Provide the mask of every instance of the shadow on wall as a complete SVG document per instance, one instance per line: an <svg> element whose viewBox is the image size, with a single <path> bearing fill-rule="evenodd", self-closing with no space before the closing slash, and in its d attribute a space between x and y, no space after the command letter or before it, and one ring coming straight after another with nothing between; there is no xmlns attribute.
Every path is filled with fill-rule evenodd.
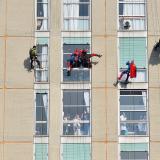
<svg viewBox="0 0 160 160"><path fill-rule="evenodd" d="M33 71L31 69L30 58L29 57L25 59L23 64L25 69L29 72Z"/></svg>
<svg viewBox="0 0 160 160"><path fill-rule="evenodd" d="M156 65L160 64L160 47L156 48L154 47L156 46L154 46L151 53L149 61L150 66L151 65Z"/></svg>

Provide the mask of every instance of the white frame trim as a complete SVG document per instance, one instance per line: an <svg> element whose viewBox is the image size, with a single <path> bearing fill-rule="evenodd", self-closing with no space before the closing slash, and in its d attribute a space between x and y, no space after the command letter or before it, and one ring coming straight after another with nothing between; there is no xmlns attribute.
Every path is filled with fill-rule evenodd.
<svg viewBox="0 0 160 160"><path fill-rule="evenodd" d="M92 136L92 114L91 116L92 112L91 99L91 89L83 89L85 88L81 89L74 89L68 88L70 89L63 88L65 89L61 89L61 117L60 115L62 122L61 120L61 125L60 130L61 138L63 137L65 139L69 138L70 137L71 137L78 140L78 138L82 137L81 138L81 139L84 138L88 138ZM90 129L89 127L90 132L89 133L91 134L87 135L78 135L80 136L74 135L63 135L63 94L64 90L69 90L67 91L72 90L78 91L80 90L84 91L82 90L88 90L89 92L89 109L90 113L89 111L90 117L89 123L90 125Z"/></svg>
<svg viewBox="0 0 160 160"><path fill-rule="evenodd" d="M34 137L37 138L42 138L42 139L46 137L49 137L49 127L50 123L49 125L50 115L50 105L49 94L49 90L45 89L35 89L34 92L34 118L35 116L34 121ZM36 93L47 93L48 100L47 115L48 116L47 119L47 135L36 135L35 131L36 133Z"/></svg>
<svg viewBox="0 0 160 160"><path fill-rule="evenodd" d="M135 140L137 137L148 137L149 136L149 108L148 107L149 107L149 104L148 104L148 90L147 89L138 89L138 90L135 89L121 89L119 90L119 96L118 97L119 97L118 106L119 106L118 111L119 114L118 115L119 117L118 117L118 128L119 130L118 130L118 135L120 139L121 137L127 138L128 137L130 138L130 137L134 137ZM133 91L136 90L136 91L145 91L146 92L146 110L134 110L134 111L145 111L146 112L146 115L147 117L146 117L146 123L147 125L146 126L147 126L147 131L146 131L146 135L121 135L121 133L120 133L120 112L121 112L121 109L120 109L120 97L122 96L120 95L120 91L126 90L126 91L132 91L133 90ZM126 96L143 96L143 95L126 95ZM125 111L128 111L128 110L125 110ZM129 111L132 111L132 110L129 110ZM124 110L122 110L123 112ZM124 95L125 96L125 95Z"/></svg>

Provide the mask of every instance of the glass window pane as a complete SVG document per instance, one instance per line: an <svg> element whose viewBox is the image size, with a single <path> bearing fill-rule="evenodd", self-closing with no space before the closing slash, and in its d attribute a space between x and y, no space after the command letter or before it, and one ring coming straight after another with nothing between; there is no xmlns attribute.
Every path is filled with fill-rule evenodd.
<svg viewBox="0 0 160 160"><path fill-rule="evenodd" d="M131 19L127 18L120 18L119 21L119 29L122 30L145 30L146 29L145 25L146 26L145 21L146 20L141 18L137 18L135 19L136 18L133 19L129 18ZM127 27L128 24L129 27Z"/></svg>
<svg viewBox="0 0 160 160"><path fill-rule="evenodd" d="M48 82L48 70L36 70L35 81L38 82Z"/></svg>
<svg viewBox="0 0 160 160"><path fill-rule="evenodd" d="M78 49L76 48L81 49L85 49L89 51L90 51L90 45L88 44L64 44L63 47L63 52L66 53L74 53L75 49Z"/></svg>
<svg viewBox="0 0 160 160"><path fill-rule="evenodd" d="M41 3L37 3L37 17L46 17L44 18L48 17L48 4Z"/></svg>
<svg viewBox="0 0 160 160"><path fill-rule="evenodd" d="M49 39L45 37L41 38L37 38L37 45L48 46L48 43Z"/></svg>
<svg viewBox="0 0 160 160"><path fill-rule="evenodd" d="M81 82L86 81L90 81L90 70L88 69L80 69L76 70L75 68L75 70L73 69L70 76L67 76L67 69L63 69L63 81L67 82L74 81L83 81Z"/></svg>
<svg viewBox="0 0 160 160"><path fill-rule="evenodd" d="M137 152L121 152L121 160L147 160L148 158L148 152L147 151L139 152L141 151Z"/></svg>
<svg viewBox="0 0 160 160"><path fill-rule="evenodd" d="M35 144L35 160L48 160L48 144L44 144L40 143L42 144L38 143L40 144Z"/></svg>
<svg viewBox="0 0 160 160"><path fill-rule="evenodd" d="M48 131L47 127L47 123L36 123L36 135L47 135L48 133L48 132L47 129Z"/></svg>
<svg viewBox="0 0 160 160"><path fill-rule="evenodd" d="M145 122L134 123L130 123L124 122L126 123L122 122L124 123L120 123L120 135L126 135L124 136L135 135L147 135L147 123Z"/></svg>
<svg viewBox="0 0 160 160"><path fill-rule="evenodd" d="M47 121L47 109L44 107L36 107L36 121Z"/></svg>
<svg viewBox="0 0 160 160"><path fill-rule="evenodd" d="M75 144L71 144L67 143L69 144L61 144L63 145L63 149L62 152L63 150L62 156L63 160L91 160L91 146L90 144L78 143L80 144L73 143Z"/></svg>
<svg viewBox="0 0 160 160"><path fill-rule="evenodd" d="M120 95L141 95L146 96L147 95L145 90L121 90L120 93Z"/></svg>
<svg viewBox="0 0 160 160"><path fill-rule="evenodd" d="M36 106L46 106L44 107L48 106L48 94L46 93L36 93Z"/></svg>
<svg viewBox="0 0 160 160"><path fill-rule="evenodd" d="M119 15L130 16L144 16L145 14L145 5L144 4L136 3L138 4L134 3L133 4L131 3L120 3L119 6Z"/></svg>
<svg viewBox="0 0 160 160"><path fill-rule="evenodd" d="M81 31L85 30L83 31L88 30L89 30L89 20L78 20L78 30L83 30Z"/></svg>
<svg viewBox="0 0 160 160"><path fill-rule="evenodd" d="M146 110L146 91L130 90L121 90L120 93L121 97L120 95L120 110Z"/></svg>
<svg viewBox="0 0 160 160"><path fill-rule="evenodd" d="M64 90L63 95L63 134L66 135L75 135L80 136L84 135L89 136L90 134L90 119L89 96L89 91L87 90L82 90L76 91L72 90Z"/></svg>
<svg viewBox="0 0 160 160"><path fill-rule="evenodd" d="M89 2L91 0L79 0L79 2Z"/></svg>
<svg viewBox="0 0 160 160"><path fill-rule="evenodd" d="M64 37L63 40L64 45L70 44L74 45L72 44L77 44L81 45L84 44L88 44L86 45L90 44L91 40L91 38L87 37Z"/></svg>
<svg viewBox="0 0 160 160"><path fill-rule="evenodd" d="M49 1L47 0L37 0L37 2L46 3Z"/></svg>
<svg viewBox="0 0 160 160"><path fill-rule="evenodd" d="M148 143L121 143L120 146L120 150L123 151L148 151Z"/></svg>
<svg viewBox="0 0 160 160"><path fill-rule="evenodd" d="M64 4L63 12L64 14L64 18L68 18L69 17L74 18L78 18L79 16L79 4L74 4L76 3L72 4L69 4L69 3L65 5Z"/></svg>
<svg viewBox="0 0 160 160"><path fill-rule="evenodd" d="M121 1L126 2L146 2L146 0L119 0L121 3Z"/></svg>
<svg viewBox="0 0 160 160"><path fill-rule="evenodd" d="M136 111L121 111L120 114L120 120L122 121L126 120L124 121L131 120L137 120L146 121L147 119L147 112L143 111L138 111L140 112Z"/></svg>
<svg viewBox="0 0 160 160"><path fill-rule="evenodd" d="M48 54L48 46L46 45L41 44L37 44L37 53L40 54Z"/></svg>
<svg viewBox="0 0 160 160"><path fill-rule="evenodd" d="M89 16L89 4L79 4L79 16Z"/></svg>
<svg viewBox="0 0 160 160"><path fill-rule="evenodd" d="M145 105L145 101L144 103L145 98L144 100L142 96L121 96L120 99L120 105L134 105L132 106L137 105Z"/></svg>
<svg viewBox="0 0 160 160"><path fill-rule="evenodd" d="M68 136L66 135L79 136L90 136L90 122L77 123L76 121L76 124L74 119L72 123L69 123L69 120L67 123L67 121L63 123L63 135Z"/></svg>
<svg viewBox="0 0 160 160"><path fill-rule="evenodd" d="M37 19L37 30L44 31L44 30L48 30L48 20L46 19Z"/></svg>
<svg viewBox="0 0 160 160"><path fill-rule="evenodd" d="M119 49L120 53L119 51L120 57L120 68L126 68L126 67L125 63L129 60L134 60L135 64L136 64L137 68L146 68L147 61L146 58L147 55L146 50L146 38L139 37L133 38L135 37L124 37L122 38L123 37L119 38Z"/></svg>
<svg viewBox="0 0 160 160"><path fill-rule="evenodd" d="M147 69L137 69L137 73L135 74L137 74L136 78L131 78L133 79L129 78L129 81L134 82L147 82Z"/></svg>
<svg viewBox="0 0 160 160"><path fill-rule="evenodd" d="M89 26L90 28L89 24L89 20L88 19L84 20L80 20L76 19L77 20L71 19L66 20L65 18L64 23L64 30L69 31L69 30L72 31L88 31L90 29Z"/></svg>
<svg viewBox="0 0 160 160"><path fill-rule="evenodd" d="M63 101L64 105L84 105L88 106L89 104L89 92L84 90L85 91L64 91L63 94ZM85 92L86 92L88 93L86 97L85 96Z"/></svg>

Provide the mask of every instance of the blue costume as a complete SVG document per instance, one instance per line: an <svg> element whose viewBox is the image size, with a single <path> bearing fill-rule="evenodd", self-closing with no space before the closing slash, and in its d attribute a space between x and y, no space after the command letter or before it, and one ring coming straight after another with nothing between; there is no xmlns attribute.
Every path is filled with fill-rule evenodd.
<svg viewBox="0 0 160 160"><path fill-rule="evenodd" d="M122 76L125 74L127 74L127 78L126 78L125 82L128 82L128 80L130 72L130 62L128 61L126 62L127 68L127 69L123 71L122 72L119 78L117 79L121 80Z"/></svg>

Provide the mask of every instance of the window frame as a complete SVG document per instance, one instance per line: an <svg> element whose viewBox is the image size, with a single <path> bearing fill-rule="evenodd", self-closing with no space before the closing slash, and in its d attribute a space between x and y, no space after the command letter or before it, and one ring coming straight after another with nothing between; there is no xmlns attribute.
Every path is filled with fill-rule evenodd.
<svg viewBox="0 0 160 160"><path fill-rule="evenodd" d="M36 2L36 31L40 32L49 31L49 0L46 0L46 2L38 2L38 0ZM41 5L46 4L47 6L47 16L45 17L40 17L37 15L38 11L38 6L37 8L38 4L43 4ZM46 29L42 29L41 31L41 29L37 29L38 25L38 21L42 21L41 23L43 23L43 19L44 20L48 21L47 22L46 28L47 27Z"/></svg>
<svg viewBox="0 0 160 160"><path fill-rule="evenodd" d="M45 145L47 150L47 154L46 157L47 155L46 159L44 159L44 156L43 158L42 156L43 160L48 160L49 159L48 156L49 149L48 146L49 148L48 143L39 143L41 142L37 143L34 143L34 158L33 156L34 160L36 160L36 146L38 143L38 145L42 144L40 145ZM42 153L43 153L43 152L42 151Z"/></svg>
<svg viewBox="0 0 160 160"><path fill-rule="evenodd" d="M78 36L76 37L63 37L62 50L63 55L62 56L62 65L61 63L62 69L62 81L66 83L75 82L81 83L84 82L90 82L91 80L91 72L89 68L73 68L72 71L71 76L64 76L65 72L66 74L67 68L63 65L65 62L64 55L68 55L68 57L72 54L70 50L70 52L68 51L69 52L64 52L64 45L74 45L72 46L81 45L81 46L86 45L87 47L87 44L90 52L91 48L91 37L78 37ZM87 79L87 80L83 78L84 79L80 79L78 78L81 71L82 72L84 73L82 74L87 74L89 79ZM74 44L73 39L77 38L76 39L80 38L81 39L77 42L75 43ZM73 72L74 73L76 73L77 77L77 78L72 77ZM66 43L64 39L67 38L68 38L67 40L68 42ZM71 39L71 42L69 42L70 40L68 39ZM69 78L71 79L66 79ZM84 38L84 40L82 39Z"/></svg>
<svg viewBox="0 0 160 160"><path fill-rule="evenodd" d="M62 92L62 114L63 112L62 117L62 135L65 137L69 136L76 137L74 136L83 137L81 136L86 137L90 137L91 135L91 90L89 89L63 89ZM89 95L88 96L88 101L89 105L85 105L79 104L81 105L76 104L70 105L72 104L66 104L65 106L64 102L64 92L71 93L77 92L77 96L78 94L78 93L82 92L83 94L83 100L84 98L84 94L86 91ZM73 131L74 118L77 115L79 115L80 121L79 119L80 127L79 131L81 131L77 134L74 134L74 132L70 134L64 134L64 126L65 128L64 124L68 124L70 125L70 129ZM72 113L68 116L70 116L70 120L64 118L67 118L67 114L69 113L64 113L64 109L66 106L66 108L68 107L72 109L76 109L77 113L76 112L74 116L72 115L71 117L71 114L73 113L69 112ZM87 120L82 120L81 118L84 112L85 110L86 112L88 108L89 110L89 112L87 112L89 117L89 119ZM78 108L83 110L83 113L80 115L78 112ZM86 131L84 127L87 127L87 132L84 131ZM78 104L78 101L77 102ZM73 111L74 113L74 110Z"/></svg>
<svg viewBox="0 0 160 160"><path fill-rule="evenodd" d="M72 155L67 157L72 157L70 159L73 160L73 159L77 159L77 151L79 152L82 152L82 149L83 149L83 158L84 160L91 160L92 158L91 158L92 148L91 148L92 146L91 146L91 143L89 143L87 142L85 143L85 142L82 142L82 143L75 143L75 142L74 143L61 143L61 158L62 160L67 160L64 158L64 156L67 156L65 155L64 151L66 151L66 148L69 148L69 151L73 151L70 153L70 152L68 152L68 154L67 155ZM86 152L86 147L89 147L89 153ZM88 154L89 157L89 159L88 159L88 157L86 156L86 153ZM75 145L80 145L80 146L75 147ZM70 149L70 148L76 148L76 149ZM87 157L87 158L84 158L84 157ZM67 146L65 147L65 145ZM79 149L78 151L77 149ZM75 154L73 154L74 152ZM82 153L80 155L82 155ZM82 147L79 147L82 146ZM73 147L72 146L73 145ZM65 148L64 147L65 147ZM83 148L82 147L83 147ZM71 153L72 153L72 154ZM76 156L75 156L76 155ZM75 157L76 157L76 158ZM68 158L67 158L68 159Z"/></svg>
<svg viewBox="0 0 160 160"><path fill-rule="evenodd" d="M35 91L35 127L34 132L35 132L35 137L48 137L49 135L49 91L47 90L42 90L38 89L36 90ZM37 105L37 99L36 101L37 94L47 95L47 106L38 106ZM44 108L46 111L46 120L38 121L37 120L37 107L39 108L39 107L43 108L44 107ZM48 133L44 134L38 134L36 133L37 131L36 130L37 124L46 124L47 125L47 129L46 127L47 131L46 132Z"/></svg>
<svg viewBox="0 0 160 160"><path fill-rule="evenodd" d="M40 60L42 59L40 58L37 59L39 60L42 65L43 63L44 62L46 62L47 65L43 66L43 64L42 67L44 68L42 69L36 67L35 72L35 77L34 79L35 83L49 83L49 37L37 37L36 40L36 45L40 45L45 46L46 44L47 48L47 53L43 53L43 51L41 54L37 52L38 56L39 57L47 56L45 57L45 61ZM47 39L47 43L43 44L44 43L38 43L38 39L44 39L42 38ZM41 75L39 78L38 73L38 71ZM42 76L43 74L45 75L43 80Z"/></svg>
<svg viewBox="0 0 160 160"><path fill-rule="evenodd" d="M147 90L135 90L133 89L129 90L125 90L121 89L119 93L119 136L123 137L126 136L124 137L135 136L146 136L144 137L148 136L149 132L149 128L148 113L148 99ZM145 108L140 110L134 109L121 109L121 105L120 102L121 96L126 97L124 96L129 97L127 96L136 97L145 97L145 101L146 105L145 106L144 104ZM144 112L146 116L146 119L140 120L127 120L127 117L124 118L126 119L122 119L121 114L122 116L121 112ZM121 91L128 91L125 93L132 91L138 91L142 92L142 95L134 94L121 94ZM137 131L138 132L143 134L136 134L136 130L135 131L134 125L138 127L142 127L143 124L143 130L145 127L145 131ZM130 133L129 133L127 128L127 124L133 124L133 129L132 127L133 131ZM121 128L122 128L125 127L125 130L128 132L126 133L122 132ZM146 94L144 95L143 96L143 91Z"/></svg>
<svg viewBox="0 0 160 160"><path fill-rule="evenodd" d="M125 152L127 153L131 152L133 156L133 153L144 152L146 154L147 152L147 157L146 157L147 159L145 160L148 160L149 154L149 143L147 142L139 142L131 143L133 142L129 143L123 142L125 143L121 142L123 143L119 143L120 160L133 160L131 159L123 159L121 158L121 154ZM142 144L144 148L140 148L142 147ZM136 160L140 160L138 159L136 158ZM124 149L125 144L126 146Z"/></svg>
<svg viewBox="0 0 160 160"><path fill-rule="evenodd" d="M135 0L131 1L121 1L119 0L118 5L118 20L119 18L118 23L118 31L124 32L133 31L146 31L147 29L147 25L146 10L146 0L138 1ZM122 14L121 16L120 12L120 4L129 4L133 5L136 4L140 4L144 5L144 15L126 15ZM122 21L128 21L128 22L132 21L132 26L135 27L135 24L137 23L133 22L135 20L143 20L144 23L144 25L143 28L140 28L140 26L136 29L136 28L132 28L132 27L128 29L125 29L123 25L121 24L125 23ZM139 26L140 25L142 25L143 23L139 22Z"/></svg>
<svg viewBox="0 0 160 160"><path fill-rule="evenodd" d="M124 60L124 58L121 54L121 50L123 45L123 48L124 46L126 47L126 45L124 45L127 41L128 38L129 43L129 47L131 47L129 48L135 47L136 49L135 43L137 40L141 42L141 40L142 42L144 38L145 40L145 47L144 45L145 53L144 52L145 56L144 62L145 60L144 66L136 66L137 68L137 75L143 73L144 76L142 78L137 76L136 78L130 79L130 78L129 76L129 81L136 83L137 82L147 82L148 80L148 63L147 63L148 61L147 56L148 58L147 49L147 38L143 36L137 36L139 37L135 36L130 37L128 36L129 37L123 36L119 36L118 39L118 52L117 50L118 58L118 68L119 74L124 70L126 70L127 66L125 65L126 61L125 60L122 67L121 61L122 57ZM135 60L136 56L134 53L129 53L127 56L130 58L126 60L128 61L128 60L132 61L130 60ZM125 48L123 52L124 54L125 49L127 48ZM134 48L133 49L133 50L135 53ZM123 44L122 47L121 44ZM128 50L131 51L131 49ZM136 65L136 60L135 63ZM123 77L122 78L123 80Z"/></svg>
<svg viewBox="0 0 160 160"><path fill-rule="evenodd" d="M86 2L77 2L79 1L75 2L71 1L73 2L64 2L63 0L63 26L62 30L65 31L90 31L91 29L91 24L90 20L91 18L90 19L91 15L91 3L90 1ZM80 16L80 10L77 17L72 17L70 16L66 17L64 16L64 12L65 12L64 8L65 4L67 8L67 5L79 5L78 7L80 7L80 3L81 4L88 4L88 16ZM79 22L77 21L83 20L87 20L88 27L87 28L81 28L83 29L72 27L71 26L71 22L69 22L70 21L72 20L73 21L77 20L76 21L78 22L73 22L78 24L77 25L78 27ZM68 21L68 24L66 28L65 24L65 21ZM84 22L82 23L84 24ZM84 25L82 26L84 27Z"/></svg>

